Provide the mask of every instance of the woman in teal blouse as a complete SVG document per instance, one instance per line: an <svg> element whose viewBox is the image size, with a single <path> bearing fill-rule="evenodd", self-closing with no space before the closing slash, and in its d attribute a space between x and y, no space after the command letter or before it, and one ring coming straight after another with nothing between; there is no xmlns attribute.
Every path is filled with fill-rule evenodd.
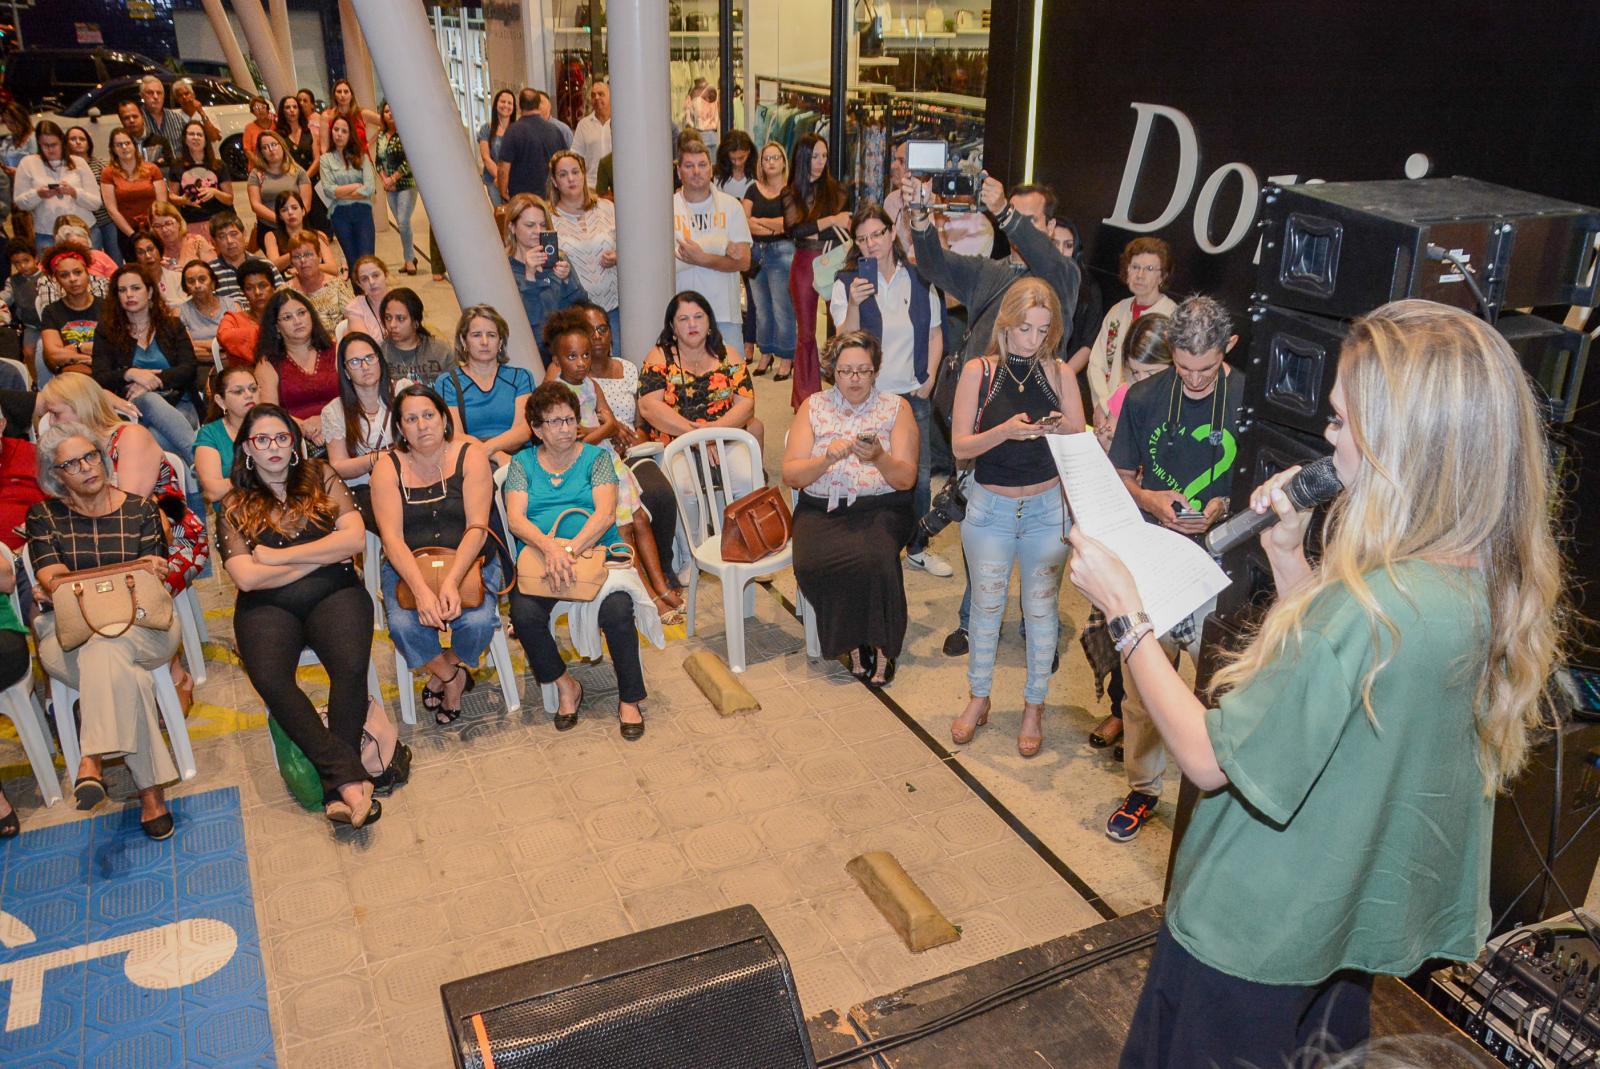
<svg viewBox="0 0 1600 1069"><path fill-rule="evenodd" d="M1280 595L1250 646L1214 679L1217 707L1202 707L1159 651L1130 576L1111 549L1073 528L1072 581L1107 613L1140 694L1177 763L1203 792L1176 857L1166 916L1121 1066L1164 1066L1181 1051L1184 1064L1286 1065L1313 1040L1347 1051L1367 1039L1372 976L1409 974L1429 959L1472 960L1489 934L1488 876L1494 795L1526 762L1530 729L1545 721L1542 697L1558 643L1556 603L1563 571L1551 529L1544 425L1525 374L1505 341L1489 326L1458 309L1410 299L1384 306L1353 324L1343 345L1327 434L1344 491L1329 509L1321 562L1310 565L1302 547L1310 513L1294 511L1282 488L1295 469L1276 475L1251 495L1257 513L1272 508L1281 521L1261 536Z"/></svg>
<svg viewBox="0 0 1600 1069"><path fill-rule="evenodd" d="M196 436L194 468L203 498L220 513L220 502L233 487L231 475L236 457L238 432L245 415L258 402L259 392L252 365L229 361L210 380L211 404L207 414L213 418L201 426Z"/></svg>
<svg viewBox="0 0 1600 1069"><path fill-rule="evenodd" d="M552 582L570 583L573 573L572 554L621 542L616 526L617 478L610 452L580 440L578 398L554 377L533 390L526 403L526 416L540 443L523 448L513 458L504 484L510 534L543 558ZM550 629L550 617L560 599L526 595L515 589L510 592L510 614L538 683L557 685L561 699L553 725L561 732L576 726L584 688L569 674ZM633 598L626 589L613 589L598 598L598 627L610 651L618 682L618 715L621 737L632 742L644 734L644 721L638 705L645 697ZM631 569L615 574L621 586L634 576ZM646 608L651 613L648 593L639 588ZM575 514L561 515L569 509L581 509L588 517ZM570 540L567 547L556 539Z"/></svg>

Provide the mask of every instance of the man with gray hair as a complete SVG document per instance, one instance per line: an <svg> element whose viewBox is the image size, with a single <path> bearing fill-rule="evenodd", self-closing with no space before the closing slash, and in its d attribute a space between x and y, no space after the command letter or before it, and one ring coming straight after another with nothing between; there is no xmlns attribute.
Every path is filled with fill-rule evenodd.
<svg viewBox="0 0 1600 1069"><path fill-rule="evenodd" d="M161 137L165 144L170 158L177 159L181 149L183 130L187 120L183 113L176 108L167 106L167 89L162 79L154 75L146 75L140 81L139 95L142 103L142 113L147 132Z"/></svg>
<svg viewBox="0 0 1600 1069"><path fill-rule="evenodd" d="M1173 366L1130 387L1122 406L1109 456L1131 495L1148 520L1197 539L1227 513L1236 459L1243 394L1242 382L1232 380L1224 358L1238 341L1229 312L1214 298L1198 295L1185 299L1174 311L1167 335L1173 354ZM1129 678L1123 709L1125 767L1131 792L1105 825L1108 837L1121 843L1134 839L1157 806L1166 757L1159 734ZM1214 599L1159 639L1174 662L1183 648L1197 659L1201 623L1214 607Z"/></svg>

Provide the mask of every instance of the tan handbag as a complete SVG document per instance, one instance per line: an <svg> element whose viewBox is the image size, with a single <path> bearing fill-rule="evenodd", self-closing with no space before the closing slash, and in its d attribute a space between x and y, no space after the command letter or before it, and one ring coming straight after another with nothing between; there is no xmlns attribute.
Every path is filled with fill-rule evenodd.
<svg viewBox="0 0 1600 1069"><path fill-rule="evenodd" d="M769 486L754 491L725 506L720 547L723 561L733 563L752 563L778 552L787 545L792 534L792 514L780 488Z"/></svg>
<svg viewBox="0 0 1600 1069"><path fill-rule="evenodd" d="M427 587L437 596L445 576L454 565L457 553L454 547L432 546L414 550L413 557ZM459 583L460 603L463 610L482 606L485 594L482 576L482 559L480 555L474 559ZM402 609L417 611L415 594L403 579L397 585L396 599ZM504 550L504 544L496 533L485 525L471 525L467 530L482 530ZM508 583L504 589L493 592L496 598L510 591L512 583Z"/></svg>
<svg viewBox="0 0 1600 1069"><path fill-rule="evenodd" d="M56 626L55 634L64 652L77 649L95 635L116 639L135 626L165 631L171 627L174 610L172 597L159 576L142 564L119 564L67 573L57 585L52 596Z"/></svg>
<svg viewBox="0 0 1600 1069"><path fill-rule="evenodd" d="M531 546L524 547L518 555L516 585L519 592L525 595L552 598L565 601L593 601L605 583L607 570L621 570L633 567L634 549L625 543L619 542L608 546L596 545L572 556L575 578L571 584L558 590L551 587L543 555ZM571 513L590 518L593 514L583 509L569 508L558 515L550 530L559 530L562 520ZM556 538L557 543L565 547L572 546L572 540Z"/></svg>

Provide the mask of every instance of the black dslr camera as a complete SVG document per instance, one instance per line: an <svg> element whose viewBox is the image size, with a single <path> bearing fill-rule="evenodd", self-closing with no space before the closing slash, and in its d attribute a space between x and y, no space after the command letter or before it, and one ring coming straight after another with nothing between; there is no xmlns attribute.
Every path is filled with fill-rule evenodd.
<svg viewBox="0 0 1600 1069"><path fill-rule="evenodd" d="M976 202L978 183L978 176L964 173L950 165L949 145L943 140L909 140L907 144L907 169L910 173L928 177L932 195L945 202L945 211L978 211Z"/></svg>
<svg viewBox="0 0 1600 1069"><path fill-rule="evenodd" d="M963 521L967 507L967 500L958 477L952 476L932 499L928 513L918 520L919 535L924 542L935 537L951 523Z"/></svg>

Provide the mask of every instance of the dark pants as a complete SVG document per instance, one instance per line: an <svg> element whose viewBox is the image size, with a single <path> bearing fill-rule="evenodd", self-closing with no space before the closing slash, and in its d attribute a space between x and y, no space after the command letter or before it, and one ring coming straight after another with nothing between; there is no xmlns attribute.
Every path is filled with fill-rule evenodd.
<svg viewBox="0 0 1600 1069"><path fill-rule="evenodd" d="M632 599L625 592L615 591L604 598L599 609L599 627L605 638L617 676L619 701L636 704L647 697L639 655L639 640L635 624ZM542 685L558 681L568 671L549 627L551 612L558 603L557 599L524 595L514 589L509 596L510 612L517 636L523 645L536 680Z"/></svg>
<svg viewBox="0 0 1600 1069"><path fill-rule="evenodd" d="M673 545L677 526L677 505L675 492L670 482L653 458L645 458L631 463L630 468L639 483L641 499L649 515L651 531L658 555L670 583L676 585L672 564Z"/></svg>
<svg viewBox="0 0 1600 1069"><path fill-rule="evenodd" d="M31 668L31 657L26 633L8 630L0 630L0 691L8 689L28 675Z"/></svg>
<svg viewBox="0 0 1600 1069"><path fill-rule="evenodd" d="M1369 1039L1372 975L1344 971L1315 986L1261 984L1233 977L1203 964L1180 946L1163 923L1120 1063L1120 1069L1174 1069L1179 1066L1197 1069L1277 1069L1311 1063L1296 1054L1307 1049L1330 1057L1354 1050Z"/></svg>
<svg viewBox="0 0 1600 1069"><path fill-rule="evenodd" d="M325 568L280 590L241 594L235 616L235 634L240 658L248 677L272 717L318 770L327 802L338 798L338 786L370 778L360 759L360 746L367 705L367 677L374 623L372 601L348 565L330 566L344 573L336 578ZM300 654L309 647L323 664L329 677L328 722L325 727L313 704L297 684L295 676Z"/></svg>

